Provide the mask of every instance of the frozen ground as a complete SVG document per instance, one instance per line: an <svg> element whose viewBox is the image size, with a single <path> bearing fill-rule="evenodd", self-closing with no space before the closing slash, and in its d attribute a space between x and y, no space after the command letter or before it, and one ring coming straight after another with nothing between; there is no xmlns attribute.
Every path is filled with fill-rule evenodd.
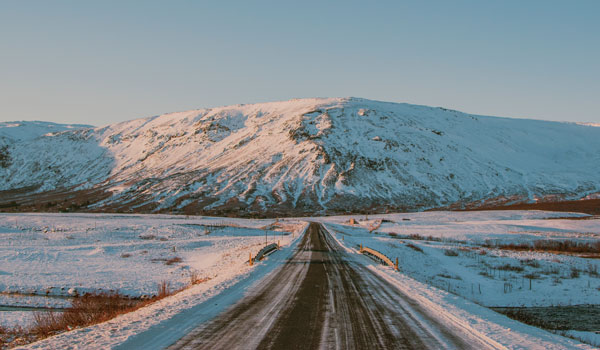
<svg viewBox="0 0 600 350"><path fill-rule="evenodd" d="M357 250L361 245L378 250L393 259L399 258L399 267L401 274L390 274L390 278L409 293L421 295L429 293L429 300L449 307L449 300L461 301L451 296L456 295L484 306L552 306L563 305L600 304L600 276L598 272L600 261L571 255L526 251L511 251L485 247L489 245L513 243L529 243L538 240L575 240L579 242L597 242L600 237L600 220L581 214L532 211L491 211L487 212L429 212L387 215L319 218L334 235L350 249ZM598 346L598 335L591 332L567 331L568 335ZM505 317L485 311L487 318L501 324ZM377 266L381 273L389 273L389 269ZM412 235L418 235L420 239L406 239ZM469 309L465 304L457 314ZM440 289L450 293L443 298ZM577 217L586 217L586 220L573 220ZM355 220L355 225L350 224L351 217ZM434 291L427 285L437 287Z"/></svg>
<svg viewBox="0 0 600 350"><path fill-rule="evenodd" d="M534 211L493 211L489 212L433 212L381 215L367 218L354 216L357 224L349 225L349 217L321 218L329 229L351 246L356 247L361 244L382 252L393 259L399 258L400 271L418 280L452 292L486 306L541 306L587 304L600 304L600 276L596 272L600 264L599 260L541 252L499 250L481 246L488 244L533 242L540 239L565 240L576 240L582 242L597 242L600 237L600 221L560 219L587 215ZM404 239L411 235L417 235L424 239ZM528 274L531 278L531 290L529 284ZM380 226L371 232L383 220Z"/></svg>
<svg viewBox="0 0 600 350"><path fill-rule="evenodd" d="M226 297L224 305L215 305L207 317L218 313L227 305L242 297L249 286L282 263L292 250L292 236L269 230L269 239L290 246L258 266L250 267L246 264L249 251L254 253L265 243L264 227L272 225L274 220L252 220L156 215L5 214L0 216L0 291L58 295L68 295L72 287L79 293L100 288L116 289L135 296L156 293L156 283L167 279L178 285L189 283L189 271L193 270L213 279L137 311L102 324L63 334L38 343L28 348L84 348L92 346L110 348L147 329L171 322L172 317L196 306L232 287L240 289ZM320 221L351 254L361 244L379 250L392 258L400 258L400 274L375 263L370 267L424 305L449 310L456 319L508 348L515 348L521 340L533 344L540 337L551 343L555 335L527 326L523 326L482 306L539 306L589 304L600 304L600 280L592 267L598 260L558 254L499 250L481 245L502 242L510 243L529 242L539 239L597 241L600 235L600 224L597 219L575 220L568 218L586 215L533 211L488 211L484 212L433 212L379 215L371 217L355 216L310 218L284 221L285 226L267 228L295 232L295 239L305 227L303 220ZM12 305L60 307L61 300L49 302L30 297ZM594 333L570 331L571 335L594 340ZM182 262L167 266L164 261L175 256L182 257ZM516 326L520 337L507 347ZM410 235L418 235L429 239L405 239ZM10 297L0 294L2 304ZM8 323L8 317L1 317L2 322ZM527 276L532 276L530 290ZM351 217L357 222L350 225Z"/></svg>
<svg viewBox="0 0 600 350"><path fill-rule="evenodd" d="M21 307L63 308L69 306L69 297L87 292L103 290L113 290L132 297L156 294L159 282L168 281L173 289L189 285L192 271L202 278L211 278L204 285L216 288L222 288L234 279L251 271L247 264L249 254L255 254L265 244L265 239L270 243L279 241L283 247L289 245L293 237L291 233L302 229L303 223L289 221L273 225L274 220L252 220L153 215L1 214L0 219L0 304L6 311L0 311L0 326L27 325L31 319L32 311L19 311ZM181 258L180 262L169 262L175 258ZM196 286L194 290L204 288Z"/></svg>

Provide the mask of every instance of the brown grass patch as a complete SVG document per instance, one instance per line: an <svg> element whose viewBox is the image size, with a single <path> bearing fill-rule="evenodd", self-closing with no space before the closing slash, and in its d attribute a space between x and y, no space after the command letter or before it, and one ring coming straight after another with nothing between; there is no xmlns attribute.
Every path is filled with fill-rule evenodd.
<svg viewBox="0 0 600 350"><path fill-rule="evenodd" d="M100 292L87 294L83 296L74 298L70 307L61 312L52 311L34 312L34 322L29 332L41 339L69 330L92 325L107 321L117 316L134 311L159 300L182 291L185 288L177 289L173 289L169 281L162 281L158 286L158 290L157 295L145 300L133 299L116 292Z"/></svg>
<svg viewBox="0 0 600 350"><path fill-rule="evenodd" d="M182 258L178 257L172 257L174 258L167 259L165 262L166 265L171 265L182 262L183 261Z"/></svg>
<svg viewBox="0 0 600 350"><path fill-rule="evenodd" d="M61 312L50 311L34 312L34 324L32 328L33 333L41 337L46 337L63 331L86 326L106 321L120 315L137 309L145 304L145 302L128 298L116 292L97 292L99 293L88 294L73 299L72 306Z"/></svg>
<svg viewBox="0 0 600 350"><path fill-rule="evenodd" d="M423 253L425 252L419 247L411 243L407 243L406 246L418 252Z"/></svg>
<svg viewBox="0 0 600 350"><path fill-rule="evenodd" d="M496 204L498 205L491 204L473 208L466 209L463 211L499 210L539 210L565 212L573 212L584 213L594 215L600 215L600 199L587 199L585 200L562 201L530 203L523 203L508 205Z"/></svg>
<svg viewBox="0 0 600 350"><path fill-rule="evenodd" d="M206 282L212 279L209 277L201 277L198 271L194 270L193 270L191 271L190 272L190 284L193 285L194 285Z"/></svg>
<svg viewBox="0 0 600 350"><path fill-rule="evenodd" d="M486 247L517 251L532 251L545 252L559 254L569 254L578 255L582 257L595 258L600 257L600 241L594 242L583 242L572 240L537 240L532 243L488 244L485 245Z"/></svg>

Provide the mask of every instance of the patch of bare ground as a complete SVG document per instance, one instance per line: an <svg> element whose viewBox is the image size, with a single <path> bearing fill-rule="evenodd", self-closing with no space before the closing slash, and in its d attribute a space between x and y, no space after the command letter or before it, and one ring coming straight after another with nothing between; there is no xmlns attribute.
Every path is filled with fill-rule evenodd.
<svg viewBox="0 0 600 350"><path fill-rule="evenodd" d="M472 211L495 210L537 210L563 212L572 212L583 213L593 215L600 215L600 199L581 199L583 200L561 201L548 202L526 203L521 203L505 205L499 204L487 205L485 204L478 207L462 209L453 209L457 211Z"/></svg>
<svg viewBox="0 0 600 350"><path fill-rule="evenodd" d="M91 211L88 207L92 204L110 197L111 193L106 191L102 188L97 188L81 190L66 189L50 191L39 193L34 192L38 187L33 186L19 189L0 191L0 212L62 212Z"/></svg>
<svg viewBox="0 0 600 350"><path fill-rule="evenodd" d="M518 321L538 327L550 330L568 330L591 331L597 331L600 327L600 319L597 315L600 310L600 305L575 305L571 306L530 307L516 307L492 308L492 309Z"/></svg>

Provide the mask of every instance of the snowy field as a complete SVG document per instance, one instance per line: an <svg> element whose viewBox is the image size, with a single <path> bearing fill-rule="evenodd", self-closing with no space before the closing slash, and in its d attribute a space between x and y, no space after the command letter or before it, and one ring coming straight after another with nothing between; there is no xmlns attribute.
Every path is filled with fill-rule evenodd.
<svg viewBox="0 0 600 350"><path fill-rule="evenodd" d="M300 230L305 224L289 221L274 225L274 220L253 220L154 215L51 214L1 214L0 219L0 306L11 311L0 311L0 326L25 325L31 320L31 313L8 308L31 307L62 308L70 306L69 297L95 291L117 291L130 297L142 297L156 294L160 283L166 280L174 290L189 285L193 274L201 279L213 279L224 275L233 277L246 272L249 254L255 255L266 242L280 242L282 246L288 245L293 237L291 233Z"/></svg>
<svg viewBox="0 0 600 350"><path fill-rule="evenodd" d="M583 214L530 211L484 211L480 212L430 212L366 216L351 216L319 218L340 243L357 252L361 245L378 250L394 260L398 257L400 274L390 276L407 276L417 281L410 286L418 293L435 294L438 302L444 303L442 295L423 286L432 286L487 307L514 307L600 304L600 260L564 254L532 251L517 251L495 248L503 244L533 244L538 240L574 241L593 244L598 242L600 237L600 220ZM589 332L570 331L566 333L600 346L600 335ZM403 279L400 284L406 286L410 283ZM391 269L378 267L384 273Z"/></svg>
<svg viewBox="0 0 600 350"><path fill-rule="evenodd" d="M600 220L573 220L566 217L584 217L588 215L534 211L483 211L479 212L430 212L382 215L370 217L354 217L356 225L349 225L349 217L320 218L327 227L350 246L357 247L361 244L379 251L394 259L399 258L400 271L414 278L452 292L486 306L542 306L588 304L600 304L600 261L576 256L532 251L515 251L493 248L497 245L506 244L532 243L538 240L574 241L594 244L600 237Z"/></svg>
<svg viewBox="0 0 600 350"><path fill-rule="evenodd" d="M68 305L70 296L96 290L116 290L135 297L155 294L160 281L169 281L175 287L189 285L191 271L209 280L137 311L120 316L108 322L62 334L27 347L35 349L56 348L114 347L133 335L159 324L167 324L177 314L201 304L226 290L237 289L227 300L230 304L243 297L247 288L286 260L309 221L320 221L349 252L357 253L360 244L381 251L392 259L399 258L400 273L373 263L373 269L423 304L446 310L469 327L505 345L512 341L506 337L518 335L521 342L535 344L537 337L551 337L547 332L519 324L484 307L600 304L600 277L596 269L600 260L547 252L519 251L496 248L501 244L533 243L537 240L574 240L585 243L596 243L600 237L600 220L583 214L530 211L484 211L480 212L430 212L398 214L287 219L275 224L275 220L256 220L158 215L50 214L0 214L0 305L61 308ZM248 254L255 254L265 244L265 231L269 243L280 241L284 249L260 264L247 266ZM5 326L26 323L32 313L27 311L0 311L0 322ZM566 333L594 344L600 344L597 333L572 331ZM211 314L216 314L226 308L225 304L211 308ZM174 257L182 260L169 263Z"/></svg>

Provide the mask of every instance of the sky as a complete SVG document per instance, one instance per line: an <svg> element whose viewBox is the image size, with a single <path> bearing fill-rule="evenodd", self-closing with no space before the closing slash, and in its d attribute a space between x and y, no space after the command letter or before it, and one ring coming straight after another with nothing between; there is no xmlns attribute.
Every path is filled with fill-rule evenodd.
<svg viewBox="0 0 600 350"><path fill-rule="evenodd" d="M600 122L600 20L600 0L557 1L547 0L509 1L200 1L0 1L0 121L33 120L100 125L171 112L243 103L255 103L307 97L360 97L377 100L439 106L476 114L564 121Z"/></svg>

